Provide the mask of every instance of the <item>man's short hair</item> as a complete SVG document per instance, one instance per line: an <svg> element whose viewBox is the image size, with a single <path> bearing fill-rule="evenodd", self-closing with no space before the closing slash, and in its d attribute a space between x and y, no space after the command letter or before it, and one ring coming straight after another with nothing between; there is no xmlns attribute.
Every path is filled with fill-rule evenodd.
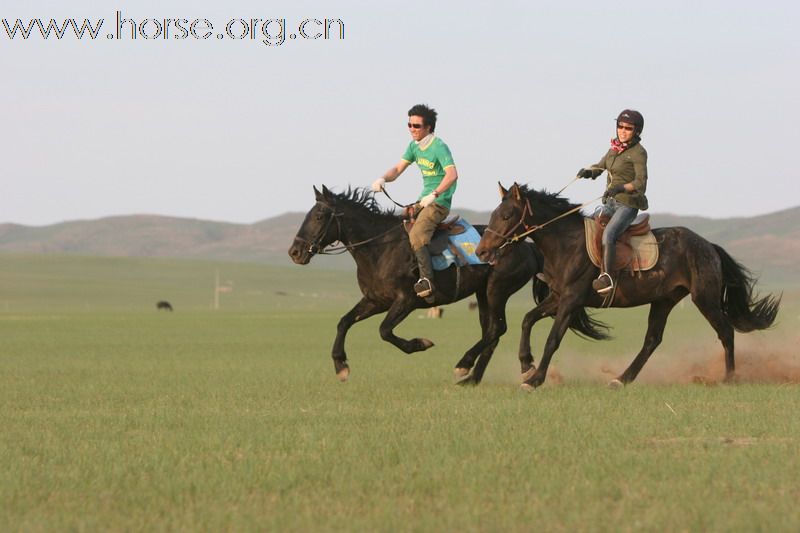
<svg viewBox="0 0 800 533"><path fill-rule="evenodd" d="M408 116L418 116L422 117L425 125L430 127L430 131L434 133L437 119L437 112L433 109L423 104L416 104L408 112Z"/></svg>

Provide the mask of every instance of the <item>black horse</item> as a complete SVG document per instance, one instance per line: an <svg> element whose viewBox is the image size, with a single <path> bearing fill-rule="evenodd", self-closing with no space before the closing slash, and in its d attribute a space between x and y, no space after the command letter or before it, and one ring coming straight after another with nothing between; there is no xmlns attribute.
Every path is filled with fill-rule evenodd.
<svg viewBox="0 0 800 533"><path fill-rule="evenodd" d="M752 294L755 281L750 273L724 250L683 227L653 229L659 245L659 258L654 268L636 276L620 272L613 307L630 307L650 303L648 326L643 347L628 368L608 385L618 387L633 381L649 357L660 343L669 312L685 296L691 293L692 300L717 333L725 351L726 381L734 379L734 330L745 332L769 328L777 315L780 299L769 295L760 299ZM502 202L494 211L476 252L484 260L491 260L498 250L519 247L518 238L527 228L544 257L544 276L551 289L550 295L524 317L519 354L523 376L523 388L537 387L544 382L551 357L558 348L570 320L586 306L601 307L604 299L590 287L600 271L591 262L586 251L584 221L576 207L557 195L528 189L515 183L508 191L500 186ZM539 368L534 368L530 348L530 332L536 321L547 316L556 316L546 342Z"/></svg>
<svg viewBox="0 0 800 533"><path fill-rule="evenodd" d="M417 280L416 263L401 218L393 213L382 210L370 192L364 189L349 189L343 193L333 193L323 186L321 192L314 187L316 203L307 214L288 252L294 262L303 266L330 244L339 241L355 260L357 267L357 278L363 297L338 323L332 354L337 377L344 382L350 375L344 346L346 332L354 323L383 312L388 312L379 329L381 337L406 353L422 351L434 346L430 340L421 338L403 339L393 333L394 328L415 309L447 304L475 294L478 301L482 337L458 362L455 371L459 383L478 384L500 338L506 330L505 306L509 297L533 279L534 298L538 300L546 296L548 288L533 277L540 271L541 257L533 244L514 247L498 254L495 266L483 265L452 266L435 274L435 301L427 303L413 292L413 284ZM603 334L596 329L599 324L584 314L577 313L570 326L576 333L593 338L602 338Z"/></svg>

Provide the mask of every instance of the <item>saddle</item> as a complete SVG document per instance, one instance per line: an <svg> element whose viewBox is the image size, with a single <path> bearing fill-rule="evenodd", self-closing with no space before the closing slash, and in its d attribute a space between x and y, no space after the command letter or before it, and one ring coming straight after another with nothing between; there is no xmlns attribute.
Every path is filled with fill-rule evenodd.
<svg viewBox="0 0 800 533"><path fill-rule="evenodd" d="M612 269L614 273L624 269L629 269L631 273L652 269L658 261L659 254L657 241L650 228L648 213L641 213L636 218L619 238L616 243L616 252L615 263ZM599 215L584 219L587 252L592 263L602 269L602 234L610 218Z"/></svg>
<svg viewBox="0 0 800 533"><path fill-rule="evenodd" d="M459 235L467 231L467 227L461 223L461 217L458 215L453 215L437 225L428 247L430 251L431 255L438 255L451 246L449 237L455 235ZM416 218L408 218L403 221L406 232L410 232L415 222Z"/></svg>
<svg viewBox="0 0 800 533"><path fill-rule="evenodd" d="M459 215L453 215L438 224L435 231L437 232L444 231L451 235L457 235L467 230L458 224L461 218ZM410 232L416 221L416 217L420 210L421 209L417 209L417 205L412 205L404 208L401 215L406 231Z"/></svg>

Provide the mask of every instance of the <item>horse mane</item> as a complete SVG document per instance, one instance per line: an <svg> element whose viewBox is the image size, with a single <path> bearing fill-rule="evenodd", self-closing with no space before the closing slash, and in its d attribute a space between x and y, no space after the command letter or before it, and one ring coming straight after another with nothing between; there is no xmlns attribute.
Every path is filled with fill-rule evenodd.
<svg viewBox="0 0 800 533"><path fill-rule="evenodd" d="M538 205L553 211L553 215L557 215L579 207L579 204L574 204L570 202L565 198L556 193L552 193L545 190L538 190L530 188L528 185L519 185L519 190L525 197ZM582 216L578 210L569 216Z"/></svg>
<svg viewBox="0 0 800 533"><path fill-rule="evenodd" d="M361 187L349 187L346 191L339 193L331 193L335 204L342 204L358 208L363 209L374 215L385 218L394 218L397 216L393 208L385 209L375 199L374 194L369 188Z"/></svg>

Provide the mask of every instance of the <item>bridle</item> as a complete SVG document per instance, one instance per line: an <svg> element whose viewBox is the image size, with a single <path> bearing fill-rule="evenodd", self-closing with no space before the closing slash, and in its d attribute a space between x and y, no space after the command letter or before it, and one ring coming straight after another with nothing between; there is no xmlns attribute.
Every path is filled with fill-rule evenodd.
<svg viewBox="0 0 800 533"><path fill-rule="evenodd" d="M602 196L596 198L569 210L541 224L535 225L528 225L525 220L528 215L534 215L530 203L530 199L526 197L526 202L519 221L506 233L501 233L488 227L483 231L497 235L506 241L497 249L500 250L507 246L525 238L532 233L560 219L576 212L602 198ZM516 230L521 226L526 230L519 234L516 234Z"/></svg>
<svg viewBox="0 0 800 533"><path fill-rule="evenodd" d="M398 226L393 226L389 229L377 235L367 239L353 243L346 243L341 240L342 231L340 217L344 216L344 212L337 212L324 204L320 204L331 213L323 229L319 234L317 238L312 241L298 237L295 238L308 247L307 252L312 255L340 255L359 246L372 242L398 228L403 227L402 221ZM339 246L326 249L320 245L334 221L336 222L339 238L332 242L338 241L343 243Z"/></svg>
<svg viewBox="0 0 800 533"><path fill-rule="evenodd" d="M484 233L491 233L499 236L500 238L505 240L504 244L499 247L500 250L509 244L517 241L531 233L540 227L536 225L532 226L529 226L526 221L526 217L533 214L530 204L530 200L526 196L526 201L519 221L505 233L501 233L488 227L485 228ZM526 230L524 232L518 235L516 233L517 229L521 226Z"/></svg>
<svg viewBox="0 0 800 533"><path fill-rule="evenodd" d="M318 234L317 238L312 241L296 236L296 239L308 247L307 252L313 256L319 253L325 253L321 246L321 242L325 237L330 227L335 220L337 224L338 234L341 235L341 226L339 219L344 213L338 213L334 210L323 205L324 208L328 211L330 215L327 220L322 231Z"/></svg>

